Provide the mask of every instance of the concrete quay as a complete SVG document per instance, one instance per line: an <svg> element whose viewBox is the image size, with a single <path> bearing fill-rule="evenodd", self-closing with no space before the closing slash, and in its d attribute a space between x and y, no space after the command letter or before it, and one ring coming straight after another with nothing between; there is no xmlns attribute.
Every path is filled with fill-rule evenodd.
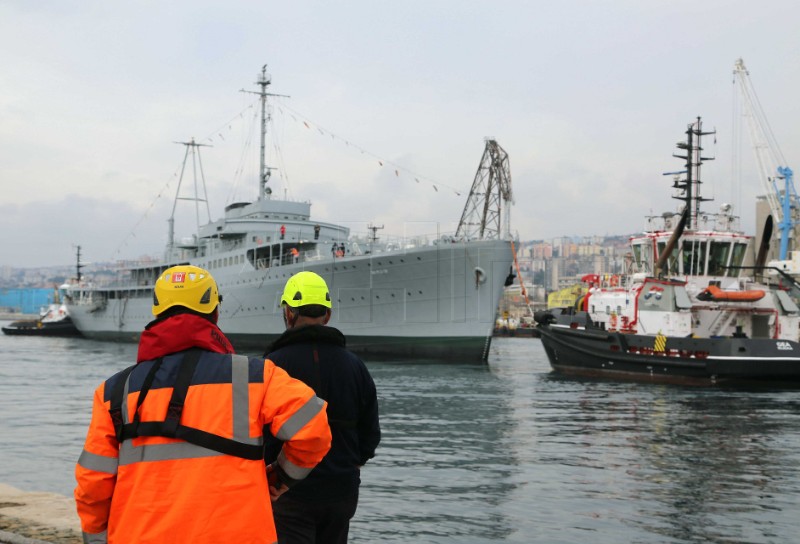
<svg viewBox="0 0 800 544"><path fill-rule="evenodd" d="M4 484L0 484L0 544L81 544L82 540L79 521L73 498L53 493L41 492L25 492Z"/></svg>
<svg viewBox="0 0 800 544"><path fill-rule="evenodd" d="M0 312L0 321L15 321L32 320L40 318L38 314L26 314L10 312Z"/></svg>

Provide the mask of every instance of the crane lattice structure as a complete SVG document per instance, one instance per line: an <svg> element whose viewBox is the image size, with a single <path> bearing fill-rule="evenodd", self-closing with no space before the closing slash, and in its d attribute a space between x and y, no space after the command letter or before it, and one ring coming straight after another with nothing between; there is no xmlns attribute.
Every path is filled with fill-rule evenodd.
<svg viewBox="0 0 800 544"><path fill-rule="evenodd" d="M508 155L495 140L487 139L484 153L479 166L466 204L456 232L456 238L469 240L480 239L510 239L510 209L513 199Z"/></svg>
<svg viewBox="0 0 800 544"><path fill-rule="evenodd" d="M786 161L763 111L749 77L749 73L740 57L735 63L734 82L738 84L743 103L742 115L746 118L759 168L759 175L772 218L777 224L780 234L779 260L786 260L790 241L794 239L794 227L798 223L797 215L800 208L797 194L793 182L793 172L787 165Z"/></svg>

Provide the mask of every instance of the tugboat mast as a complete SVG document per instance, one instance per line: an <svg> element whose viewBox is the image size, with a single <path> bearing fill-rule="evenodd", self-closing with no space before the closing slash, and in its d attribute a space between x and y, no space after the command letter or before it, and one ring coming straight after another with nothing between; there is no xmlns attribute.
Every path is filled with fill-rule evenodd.
<svg viewBox="0 0 800 544"><path fill-rule="evenodd" d="M685 159L685 171L669 174L685 174L685 180L676 179L672 187L678 189L682 194L672 197L685 202L685 209L690 210L685 228L689 230L696 230L698 223L700 202L713 200L701 197L700 192L701 179L700 175L702 163L707 160L714 160L714 157L702 157L701 136L716 134L716 131L702 132L702 119L698 116L697 121L688 125L686 133L687 137L686 142L681 142L677 144L678 149L685 151L686 155L672 154L675 158Z"/></svg>

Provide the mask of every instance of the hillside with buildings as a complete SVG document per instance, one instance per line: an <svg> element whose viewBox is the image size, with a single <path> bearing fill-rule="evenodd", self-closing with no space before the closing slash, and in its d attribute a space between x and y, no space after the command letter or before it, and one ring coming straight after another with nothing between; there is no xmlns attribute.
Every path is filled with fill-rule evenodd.
<svg viewBox="0 0 800 544"><path fill-rule="evenodd" d="M591 274L623 274L625 258L630 251L629 240L632 235L577 237L561 237L550 240L537 240L520 243L517 253L519 268L519 276L512 286L507 287L498 309L498 316L513 318L523 322L530 321L531 311L546 307L548 294L580 284L582 275Z"/></svg>

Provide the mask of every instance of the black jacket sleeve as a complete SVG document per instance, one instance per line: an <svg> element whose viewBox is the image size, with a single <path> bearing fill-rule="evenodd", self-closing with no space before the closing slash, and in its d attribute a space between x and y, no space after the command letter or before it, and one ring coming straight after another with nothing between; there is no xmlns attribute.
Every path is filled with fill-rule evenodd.
<svg viewBox="0 0 800 544"><path fill-rule="evenodd" d="M364 366L364 388L357 427L358 428L360 457L359 465L363 465L370 459L374 457L376 449L380 441L381 435L379 421L378 405L376 389L373 379Z"/></svg>

